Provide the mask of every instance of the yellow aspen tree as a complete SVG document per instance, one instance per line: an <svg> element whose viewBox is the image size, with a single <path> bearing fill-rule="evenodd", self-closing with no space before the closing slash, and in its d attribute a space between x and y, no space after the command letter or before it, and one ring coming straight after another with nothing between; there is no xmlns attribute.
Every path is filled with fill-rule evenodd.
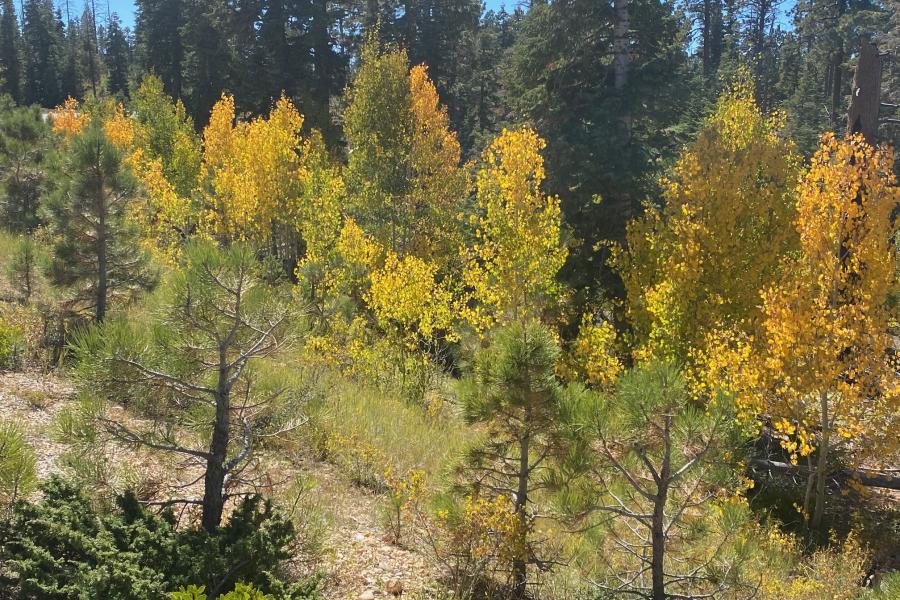
<svg viewBox="0 0 900 600"><path fill-rule="evenodd" d="M305 261L322 260L333 250L341 230L343 205L345 197L345 186L340 167L330 156L321 133L315 130L302 142L298 172L302 201L293 207L291 215L305 244Z"/></svg>
<svg viewBox="0 0 900 600"><path fill-rule="evenodd" d="M484 152L482 160L484 165L477 174L477 202L481 215L473 218L476 229L476 243L468 250L463 280L468 292L463 316L478 330L483 330L498 322L510 321L523 322L531 318L543 316L544 309L562 293L556 276L567 258L567 250L561 241L561 215L559 197L545 195L540 188L545 176L543 159L540 153L546 143L531 129L503 130Z"/></svg>
<svg viewBox="0 0 900 600"><path fill-rule="evenodd" d="M234 99L229 96L224 96L213 108L209 125L204 133L204 162L211 175L211 191L207 198L211 210L210 219L214 234L230 239L266 241L271 237L274 223L284 218L285 212L298 202L301 195L299 182L302 116L287 97L280 98L267 118L260 117L248 122L234 124Z"/></svg>
<svg viewBox="0 0 900 600"><path fill-rule="evenodd" d="M436 261L443 271L458 260L458 248L462 223L460 216L469 191L467 171L460 165L461 149L455 134L450 130L446 108L440 105L437 92L423 65L410 69L406 51L393 48L382 49L377 40L369 39L361 52L359 72L347 93L347 109L344 115L344 129L348 144L347 182L350 215L383 247L402 256L412 255Z"/></svg>
<svg viewBox="0 0 900 600"><path fill-rule="evenodd" d="M609 321L596 319L591 313L584 313L582 317L578 334L570 347L561 371L569 379L582 381L596 388L603 389L611 388L625 368L617 354L617 335L614 327Z"/></svg>
<svg viewBox="0 0 900 600"><path fill-rule="evenodd" d="M407 200L407 210L415 221L428 223L427 231L417 233L410 241L409 251L419 257L431 257L445 267L458 256L457 250L461 241L462 207L469 194L469 179L466 169L460 167L461 147L455 134L449 128L449 120L446 107L440 105L438 93L423 64L412 68L409 77L414 127L410 151L411 162L414 174Z"/></svg>
<svg viewBox="0 0 900 600"><path fill-rule="evenodd" d="M452 329L456 304L452 284L440 276L435 262L412 256L401 256L381 245L349 217L344 222L335 245L336 260L331 263L327 279L328 292L362 300L370 310L377 326L393 340L413 347L419 342L431 342L439 335L447 339L455 339Z"/></svg>
<svg viewBox="0 0 900 600"><path fill-rule="evenodd" d="M346 180L350 229L344 228L347 240L364 237L367 245L378 249L362 274L352 256L344 256L340 274L350 296L363 299L381 330L406 343L433 339L437 334L446 335L450 329L455 283L462 264L458 248L462 242L462 212L470 190L467 170L461 166L461 148L455 135L449 128L449 119L424 65L410 68L406 51L382 46L372 37L363 47L359 71L347 94L348 106L343 119L349 148Z"/></svg>
<svg viewBox="0 0 900 600"><path fill-rule="evenodd" d="M198 191L202 175L200 139L194 131L193 124L180 101L174 102L164 93L161 80L154 76L146 76L134 95L130 113L121 104L108 116L104 124L106 135L124 154L124 161L141 183L143 197L133 216L141 227L148 246L163 258L173 259L188 236L196 233L203 211L198 199Z"/></svg>
<svg viewBox="0 0 900 600"><path fill-rule="evenodd" d="M800 165L792 143L782 137L782 116L765 116L756 104L750 83L739 83L723 95L694 143L684 151L669 178L664 180L663 207L648 210L644 216L628 225L626 250L616 252L613 259L623 279L627 295L626 314L636 333L637 359L689 360L691 351L702 345L706 333L722 325L748 324L759 318L758 291L776 279L781 259L788 250L796 246L796 233L792 230L793 190Z"/></svg>
<svg viewBox="0 0 900 600"><path fill-rule="evenodd" d="M88 121L89 117L81 111L78 101L71 97L67 97L63 105L56 107L51 113L52 130L57 133L61 134L67 139L69 139L83 130Z"/></svg>
<svg viewBox="0 0 900 600"><path fill-rule="evenodd" d="M209 123L203 134L204 165L209 180L204 194L209 212L206 220L211 234L228 240L249 240L270 250L275 256L297 265L296 273L314 288L321 288L322 272L340 234L345 189L339 166L332 160L318 131L312 131L307 137L300 136L304 118L289 99L282 97L266 117L258 117L247 122L236 122L234 99L224 95L212 109Z"/></svg>
<svg viewBox="0 0 900 600"><path fill-rule="evenodd" d="M858 135L842 141L826 133L798 187L796 228L800 241L800 251L789 259L782 280L762 291L763 320L756 337L725 333L718 336L719 348L709 349L708 378L724 376L747 414L767 416L794 463L805 456L810 473L803 510L812 528L820 527L824 511L830 457L840 447L852 459L860 461L874 448L882 457L897 447L897 416L900 412L899 381L890 353L888 297L897 282L891 241L896 231L890 215L900 201L900 193L893 170L893 152L887 148L872 148Z"/></svg>
<svg viewBox="0 0 900 600"><path fill-rule="evenodd" d="M417 339L430 340L439 332L450 332L453 321L453 300L451 291L437 281L437 265L413 256L400 257L389 251L383 265L370 274L370 286L366 299L382 329L394 333L412 344Z"/></svg>

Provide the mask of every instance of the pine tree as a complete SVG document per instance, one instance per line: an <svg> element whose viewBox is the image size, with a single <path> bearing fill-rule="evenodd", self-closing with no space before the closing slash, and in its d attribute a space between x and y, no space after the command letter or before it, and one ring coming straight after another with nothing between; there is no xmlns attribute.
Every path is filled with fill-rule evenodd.
<svg viewBox="0 0 900 600"><path fill-rule="evenodd" d="M284 381L266 379L260 360L275 354L288 336L289 289L269 287L261 278L259 265L250 246L236 243L224 251L207 242L186 247L166 294L162 311L149 327L122 319L108 321L101 328L88 331L75 343L80 377L105 398L135 402L170 422L186 425L199 415L205 415L192 426L200 436L184 435L185 428L168 428L167 432L101 415L103 428L122 443L200 460L203 467L203 498L172 498L170 504L199 504L202 508L202 528L210 534L219 530L227 500L240 496L239 482L252 476L247 470L260 436L290 429L299 409L295 396L285 395Z"/></svg>
<svg viewBox="0 0 900 600"><path fill-rule="evenodd" d="M616 18L609 4L588 0L573 0L565 2L533 3L518 30L505 75L508 96L516 118L530 123L541 137L549 141L547 152L547 189L563 198L563 213L580 241L571 258L570 282L581 288L616 284L602 264L605 240L620 238L626 221L638 211L640 201L653 192L659 165L676 152L682 141L674 125L679 122L689 79L685 76L686 54L680 42L680 24L672 4L648 0L626 2L630 21L617 38L612 35L617 22L623 22L622 15ZM621 64L620 79L616 84L615 64Z"/></svg>
<svg viewBox="0 0 900 600"><path fill-rule="evenodd" d="M703 408L695 403L679 370L670 363L651 362L624 374L612 394L600 395L586 392L572 396L564 414L568 439L567 466L559 472L570 477L562 481L562 501L585 529L600 528L597 551L611 559L598 559L612 568L594 578L603 595L640 597L655 600L702 597L754 598L758 582L741 580L741 544L739 530L749 515L741 504L717 500L711 490L736 487L738 476L732 453L740 440L729 401L722 401ZM729 570L718 570L719 562L729 565Z"/></svg>
<svg viewBox="0 0 900 600"><path fill-rule="evenodd" d="M75 46L86 81L87 86L92 96L97 97L100 90L101 69L100 60L100 51L98 45L98 37L96 23L96 16L90 6L86 3L79 23L80 27L75 31L78 41ZM68 31L68 35L73 35L73 31Z"/></svg>
<svg viewBox="0 0 900 600"><path fill-rule="evenodd" d="M127 37L121 27L118 15L113 13L110 18L105 40L104 57L108 77L106 82L107 90L112 96L127 97L129 93L128 85L131 56L131 51Z"/></svg>
<svg viewBox="0 0 900 600"><path fill-rule="evenodd" d="M64 37L54 13L52 0L28 0L25 4L25 10L23 30L24 66L24 100L26 104L36 103L45 107L61 105L65 97L62 85L63 60L65 55Z"/></svg>
<svg viewBox="0 0 900 600"><path fill-rule="evenodd" d="M46 172L49 161L51 140L49 128L41 117L40 110L35 107L13 108L6 105L0 112L0 187L0 214L4 227L16 232L31 232L42 222L39 212L40 201L46 182Z"/></svg>
<svg viewBox="0 0 900 600"><path fill-rule="evenodd" d="M85 130L68 141L57 174L57 187L46 198L46 211L55 239L49 274L54 283L70 289L73 301L78 309L91 311L95 321L100 322L106 317L110 304L117 299L128 299L154 285L156 276L148 269L147 260L129 217L135 195L135 181L122 161L122 155L106 137L101 123L92 120Z"/></svg>
<svg viewBox="0 0 900 600"><path fill-rule="evenodd" d="M21 428L15 422L3 420L0 424L0 501L1 517L19 498L27 496L33 489L37 481L35 453L28 443Z"/></svg>
<svg viewBox="0 0 900 600"><path fill-rule="evenodd" d="M228 46L226 35L220 22L221 16L227 9L224 3L211 2L207 0L186 0L183 5L184 20L180 28L180 33L184 47L184 53L181 65L183 76L181 96L190 115L198 127L207 122L212 107L223 92L231 86L230 77L232 70L232 56Z"/></svg>
<svg viewBox="0 0 900 600"><path fill-rule="evenodd" d="M65 39L60 77L63 95L68 98L84 98L84 84L86 80L84 69L84 63L81 59L82 55L81 24L78 18L71 18L67 17L64 35Z"/></svg>
<svg viewBox="0 0 900 600"><path fill-rule="evenodd" d="M184 0L137 0L136 29L135 28L137 62L143 70L155 75L161 79L166 93L175 98L181 98L183 83L183 65L185 50L182 29L186 9Z"/></svg>
<svg viewBox="0 0 900 600"><path fill-rule="evenodd" d="M509 108L502 95L504 91L502 80L498 75L505 63L505 58L514 41L516 19L501 9L498 13L489 10L482 18L477 28L464 31L454 50L457 60L455 77L448 99L448 107L451 123L458 132L465 155L476 158L495 135L499 134L501 126L507 121Z"/></svg>
<svg viewBox="0 0 900 600"><path fill-rule="evenodd" d="M3 80L3 92L10 95L17 102L21 102L23 98L22 81L21 39L15 7L12 0L3 0L0 10L2 10L2 16L0 16L0 70Z"/></svg>
<svg viewBox="0 0 900 600"><path fill-rule="evenodd" d="M488 430L484 442L471 450L463 470L474 494L491 499L498 496L512 499L517 525L512 551L512 581L515 598L526 599L528 566L540 563L538 541L532 537L535 525L533 505L540 490L546 489L551 455L558 442L561 408L565 392L555 376L559 350L549 331L537 322L513 323L495 332L491 345L477 354L472 376L463 383L461 394L466 422L482 424Z"/></svg>

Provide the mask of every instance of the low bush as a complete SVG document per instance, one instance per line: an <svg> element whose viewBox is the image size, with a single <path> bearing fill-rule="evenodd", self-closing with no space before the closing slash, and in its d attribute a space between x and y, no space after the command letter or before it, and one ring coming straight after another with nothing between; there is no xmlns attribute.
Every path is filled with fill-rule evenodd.
<svg viewBox="0 0 900 600"><path fill-rule="evenodd" d="M0 523L0 597L42 598L48 600L77 598L135 600L166 597L183 586L203 585L210 597L216 598L242 581L265 594L292 600L317 598L318 579L312 578L297 582L290 582L283 567L290 557L294 534L292 523L275 511L270 503L250 496L238 506L226 524L213 534L195 528L176 529L174 514L168 509L157 515L147 510L131 494L117 497L115 508L107 512L98 511L84 492L70 483L54 477L42 487L43 499L36 503L18 501L8 517Z"/></svg>
<svg viewBox="0 0 900 600"><path fill-rule="evenodd" d="M0 507L9 506L19 498L29 493L34 487L36 483L35 456L24 437L22 430L16 424L9 422L0 422Z"/></svg>
<svg viewBox="0 0 900 600"><path fill-rule="evenodd" d="M20 328L14 325L4 318L0 317L0 370L15 370L19 368L23 361L24 337Z"/></svg>

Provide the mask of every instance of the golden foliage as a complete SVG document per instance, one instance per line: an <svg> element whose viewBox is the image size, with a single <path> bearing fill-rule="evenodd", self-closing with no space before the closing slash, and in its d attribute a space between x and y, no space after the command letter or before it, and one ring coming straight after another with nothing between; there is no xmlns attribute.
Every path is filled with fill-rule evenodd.
<svg viewBox="0 0 900 600"><path fill-rule="evenodd" d="M64 104L55 108L51 113L52 128L54 132L62 134L68 139L81 132L90 118L81 111L78 101L70 96L65 99Z"/></svg>
<svg viewBox="0 0 900 600"><path fill-rule="evenodd" d="M793 191L799 163L791 142L782 138L782 116L763 116L755 102L750 83L739 83L719 100L716 110L707 121L697 140L683 153L670 178L663 180L665 204L661 210L649 209L643 217L628 225L627 250L615 252L613 262L622 275L627 295L626 312L636 331L638 346L635 358L689 359L692 350L702 348L706 334L720 326L746 328L759 318L758 290L771 284L778 276L782 257L796 245L796 233L791 226L793 211Z"/></svg>
<svg viewBox="0 0 900 600"><path fill-rule="evenodd" d="M437 266L414 256L401 258L389 251L383 265L371 273L371 286L366 296L366 300L380 324L386 331L398 326L402 336L414 332L429 340L439 331L450 332L454 313L451 292L437 281Z"/></svg>
<svg viewBox="0 0 900 600"><path fill-rule="evenodd" d="M212 212L209 221L214 233L232 239L265 239L271 234L273 223L283 219L286 213L296 213L300 198L300 157L302 116L285 96L279 99L267 118L260 117L248 122L234 124L234 99L225 95L213 108L210 123L204 133L204 162L212 176L212 193L206 197Z"/></svg>
<svg viewBox="0 0 900 600"><path fill-rule="evenodd" d="M545 176L543 159L540 153L546 143L529 129L503 131L483 153L484 166L479 170L477 180L477 201L482 214L473 218L477 238L473 248L463 250L467 257L463 281L469 290L464 316L476 329L483 330L497 322L509 319L520 320L537 315L560 295L561 289L555 277L567 258L567 250L561 243L561 215L559 198L542 194L541 185Z"/></svg>
<svg viewBox="0 0 900 600"><path fill-rule="evenodd" d="M762 320L756 337L725 332L710 337L715 343L705 356L706 379L720 378L736 392L738 402L748 414L767 414L794 462L823 444L832 446L852 440L853 455L876 446L881 454L897 447L896 415L900 409L898 378L886 352L890 348L888 296L895 283L894 256L890 243L896 229L890 216L900 197L893 170L893 153L887 148L874 149L857 136L842 141L827 133L798 187L796 226L800 241L800 251L788 259L782 280L762 291Z"/></svg>
<svg viewBox="0 0 900 600"><path fill-rule="evenodd" d="M468 195L469 183L467 171L460 166L461 150L455 134L449 130L449 119L424 65L409 69L406 51L390 48L382 49L376 39L369 39L363 48L359 71L348 93L348 106L344 120L349 149L347 173L351 215L381 246L403 256L412 255L435 262L443 272L459 260L457 249L461 239L459 214Z"/></svg>
<svg viewBox="0 0 900 600"><path fill-rule="evenodd" d="M586 313L582 317L578 335L573 344L569 353L568 368L571 377L576 377L596 387L605 388L609 387L615 383L624 368L616 353L617 336L614 327L609 322L603 321L597 323L592 315Z"/></svg>
<svg viewBox="0 0 900 600"><path fill-rule="evenodd" d="M527 537L509 499L499 495L494 497L474 496L466 497L458 514L445 509L437 511L437 523L448 537L443 545L442 551L447 553L447 562L452 557L456 568L483 569L483 565L490 565L491 570L504 571L509 569L513 561L521 558L526 550L523 542Z"/></svg>

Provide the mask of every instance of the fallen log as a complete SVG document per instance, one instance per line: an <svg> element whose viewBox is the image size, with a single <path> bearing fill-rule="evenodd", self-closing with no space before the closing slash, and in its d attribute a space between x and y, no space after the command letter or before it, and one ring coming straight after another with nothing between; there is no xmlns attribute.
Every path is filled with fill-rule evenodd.
<svg viewBox="0 0 900 600"><path fill-rule="evenodd" d="M851 469L839 469L829 475L840 480L856 480L866 487L871 487L894 490L900 490L900 477L882 473ZM787 475L796 474L809 474L809 467L765 459L756 458L749 461L750 466Z"/></svg>

